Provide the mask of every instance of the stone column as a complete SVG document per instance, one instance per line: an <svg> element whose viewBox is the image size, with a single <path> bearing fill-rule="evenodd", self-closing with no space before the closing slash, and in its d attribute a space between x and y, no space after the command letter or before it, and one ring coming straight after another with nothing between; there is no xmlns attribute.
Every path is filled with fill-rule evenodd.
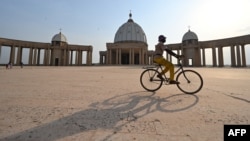
<svg viewBox="0 0 250 141"><path fill-rule="evenodd" d="M54 53L55 53L54 49L51 49L51 53L50 64L51 66L55 66L55 59L54 61L55 57L54 59Z"/></svg>
<svg viewBox="0 0 250 141"><path fill-rule="evenodd" d="M89 65L92 65L92 48L90 51L90 57L89 55L90 63Z"/></svg>
<svg viewBox="0 0 250 141"><path fill-rule="evenodd" d="M110 60L109 62L110 56L110 51L111 50L107 49L106 56L106 64L110 64Z"/></svg>
<svg viewBox="0 0 250 141"><path fill-rule="evenodd" d="M223 47L218 47L218 55L219 63L219 67L223 67L224 65L223 52Z"/></svg>
<svg viewBox="0 0 250 141"><path fill-rule="evenodd" d="M82 62L83 56L83 50L80 50L80 65L83 65L83 60Z"/></svg>
<svg viewBox="0 0 250 141"><path fill-rule="evenodd" d="M217 65L216 51L216 48L214 47L212 47L212 55L213 61L212 59L213 63L213 67L216 67Z"/></svg>
<svg viewBox="0 0 250 141"><path fill-rule="evenodd" d="M141 64L139 65L143 65L144 63L144 49L142 47L141 52Z"/></svg>
<svg viewBox="0 0 250 141"><path fill-rule="evenodd" d="M142 47L141 52L141 64L139 65L143 65L144 63L144 49Z"/></svg>
<svg viewBox="0 0 250 141"><path fill-rule="evenodd" d="M202 52L203 56L202 54L203 58L203 66L206 66L206 61L205 52L205 48L202 48Z"/></svg>
<svg viewBox="0 0 250 141"><path fill-rule="evenodd" d="M132 49L130 47L129 52L129 63L131 66L132 62Z"/></svg>
<svg viewBox="0 0 250 141"><path fill-rule="evenodd" d="M231 67L236 67L235 53L235 48L233 44L231 47Z"/></svg>
<svg viewBox="0 0 250 141"><path fill-rule="evenodd" d="M46 47L44 50L44 54L43 65L45 66L49 65L47 63L48 53L48 49Z"/></svg>
<svg viewBox="0 0 250 141"><path fill-rule="evenodd" d="M241 59L240 50L240 46L238 45L236 46L237 54L237 67L241 67Z"/></svg>
<svg viewBox="0 0 250 141"><path fill-rule="evenodd" d="M12 63L13 66L15 62L14 63L15 59L15 46L13 46L15 45L11 46L10 57L9 61Z"/></svg>
<svg viewBox="0 0 250 141"><path fill-rule="evenodd" d="M52 61L50 61L52 57L51 56L51 49L47 49L47 56L46 60L47 62L46 63L48 66L52 64L50 62Z"/></svg>
<svg viewBox="0 0 250 141"><path fill-rule="evenodd" d="M136 63L135 62L135 51L133 47L132 49L132 64Z"/></svg>
<svg viewBox="0 0 250 141"><path fill-rule="evenodd" d="M33 48L30 48L29 57L29 65L32 65L33 57Z"/></svg>
<svg viewBox="0 0 250 141"><path fill-rule="evenodd" d="M105 57L106 64L109 64L109 49L107 49L106 54L106 59Z"/></svg>
<svg viewBox="0 0 250 141"><path fill-rule="evenodd" d="M112 49L109 49L109 64L112 64Z"/></svg>
<svg viewBox="0 0 250 141"><path fill-rule="evenodd" d="M119 49L117 48L115 49L116 53L115 63L118 65L119 63Z"/></svg>
<svg viewBox="0 0 250 141"><path fill-rule="evenodd" d="M104 63L107 64L108 59L106 58L108 58L106 54L104 57Z"/></svg>
<svg viewBox="0 0 250 141"><path fill-rule="evenodd" d="M23 55L23 47L19 48L21 49L20 54L20 64L22 62L23 63L22 57Z"/></svg>
<svg viewBox="0 0 250 141"><path fill-rule="evenodd" d="M80 64L78 62L78 51L75 51L75 65L76 65Z"/></svg>
<svg viewBox="0 0 250 141"><path fill-rule="evenodd" d="M33 64L34 65L36 65L37 57L37 48L35 48L34 51Z"/></svg>
<svg viewBox="0 0 250 141"><path fill-rule="evenodd" d="M46 49L45 47L44 52L43 65L46 66L47 66L47 60L46 62L47 58L47 47Z"/></svg>
<svg viewBox="0 0 250 141"><path fill-rule="evenodd" d="M149 58L148 51L149 50L145 49L145 53L146 61L145 59L146 63L145 61L146 65L149 65Z"/></svg>
<svg viewBox="0 0 250 141"><path fill-rule="evenodd" d="M142 49L139 49L139 65L143 64L142 63Z"/></svg>
<svg viewBox="0 0 250 141"><path fill-rule="evenodd" d="M82 56L82 51L80 49L78 52L78 66L82 65L82 57L81 54Z"/></svg>
<svg viewBox="0 0 250 141"><path fill-rule="evenodd" d="M21 52L22 48L20 47L18 47L18 49L16 61L16 65L20 65L21 63L21 56L22 50Z"/></svg>
<svg viewBox="0 0 250 141"><path fill-rule="evenodd" d="M118 64L121 65L122 63L121 64L122 60L121 62L122 58L122 49L120 47L119 52L119 60Z"/></svg>
<svg viewBox="0 0 250 141"><path fill-rule="evenodd" d="M102 63L102 59L103 57L100 51L99 53L99 58L100 56L99 60L100 66Z"/></svg>
<svg viewBox="0 0 250 141"><path fill-rule="evenodd" d="M90 51L87 51L86 56L86 65L90 65L90 53L91 55Z"/></svg>
<svg viewBox="0 0 250 141"><path fill-rule="evenodd" d="M66 65L69 66L70 62L70 50L67 50L67 56Z"/></svg>
<svg viewBox="0 0 250 141"><path fill-rule="evenodd" d="M38 54L37 57L38 55L37 60L37 65L40 65L40 49L41 51L40 47L38 50Z"/></svg>
<svg viewBox="0 0 250 141"><path fill-rule="evenodd" d="M67 53L66 48L62 49L61 50L61 66L66 66L66 51Z"/></svg>
<svg viewBox="0 0 250 141"><path fill-rule="evenodd" d="M79 56L80 56L80 52L78 50L74 51L76 52L75 61L75 65L78 66L79 66L80 62L78 61L80 61Z"/></svg>
<svg viewBox="0 0 250 141"><path fill-rule="evenodd" d="M79 61L79 66L83 65L82 64L82 50L77 51L79 52L78 61L79 59L78 63Z"/></svg>
<svg viewBox="0 0 250 141"><path fill-rule="evenodd" d="M242 67L246 67L246 61L245 50L245 46L243 45L241 45L242 57Z"/></svg>
<svg viewBox="0 0 250 141"><path fill-rule="evenodd" d="M142 65L146 64L145 63L145 53L143 47L142 49Z"/></svg>
<svg viewBox="0 0 250 141"><path fill-rule="evenodd" d="M70 58L70 65L74 64L73 63L73 50L70 50L70 55L71 53Z"/></svg>
<svg viewBox="0 0 250 141"><path fill-rule="evenodd" d="M199 67L201 67L201 50L199 46L197 49L197 54L196 59L197 57L196 65Z"/></svg>

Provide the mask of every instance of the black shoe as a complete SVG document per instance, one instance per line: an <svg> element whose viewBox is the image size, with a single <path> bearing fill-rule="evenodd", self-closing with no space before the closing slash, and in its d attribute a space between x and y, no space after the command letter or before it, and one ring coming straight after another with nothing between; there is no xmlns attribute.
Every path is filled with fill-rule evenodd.
<svg viewBox="0 0 250 141"><path fill-rule="evenodd" d="M174 80L170 80L169 84L181 84L179 82Z"/></svg>
<svg viewBox="0 0 250 141"><path fill-rule="evenodd" d="M165 79L161 76L163 75L158 74L157 76L159 79L163 80Z"/></svg>

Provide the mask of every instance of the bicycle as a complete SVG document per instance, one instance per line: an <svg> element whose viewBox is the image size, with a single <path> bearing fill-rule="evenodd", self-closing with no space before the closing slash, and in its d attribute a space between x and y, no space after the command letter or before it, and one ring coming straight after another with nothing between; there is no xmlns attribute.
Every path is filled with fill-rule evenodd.
<svg viewBox="0 0 250 141"><path fill-rule="evenodd" d="M186 70L185 71L181 62L181 58L178 58L178 67L179 67L175 72L176 75L177 73L176 79L179 83L180 84L176 84L179 89L180 90L185 93L188 94L194 94L198 92L202 89L203 85L203 79L199 73L193 70L188 69ZM163 84L163 83L166 85L170 85L169 82L170 80L167 76L166 78L166 74L163 75L163 79L158 78L157 75L160 74L159 70L163 70L162 66L158 64L157 64L154 66L142 67L147 70L142 72L140 78L140 82L142 86L145 90L153 92L159 90Z"/></svg>

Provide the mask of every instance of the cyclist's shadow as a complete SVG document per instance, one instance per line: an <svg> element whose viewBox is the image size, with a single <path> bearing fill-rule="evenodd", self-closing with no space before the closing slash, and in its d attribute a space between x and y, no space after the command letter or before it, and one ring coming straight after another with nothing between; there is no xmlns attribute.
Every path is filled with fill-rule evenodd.
<svg viewBox="0 0 250 141"><path fill-rule="evenodd" d="M128 124L132 122L136 122L136 120L152 113L156 111L164 112L166 113L173 112L177 112L187 110L191 108L197 104L199 100L198 96L194 95L180 94L176 94L165 97L163 97L157 96L155 92L140 91L140 92L127 93L122 95L115 96L102 102L103 103L94 103L90 106L97 107L99 106L112 108L119 113L120 117L119 116L121 122L117 122L120 124L116 124L115 128L116 132L120 130ZM112 134L103 139L105 140L109 139L112 135Z"/></svg>
<svg viewBox="0 0 250 141"><path fill-rule="evenodd" d="M112 108L116 110L117 111L124 112L128 112L134 116L134 117L138 118L156 111L167 112L177 112L186 110L194 106L198 103L199 99L199 97L195 95L190 95L181 93L179 94L175 94L165 97L163 97L157 96L155 92L140 91L138 92L126 93L126 94L115 96L102 102L103 103L94 103L89 106L97 108L100 106L103 107Z"/></svg>
<svg viewBox="0 0 250 141"><path fill-rule="evenodd" d="M119 132L124 126L141 118L156 111L167 112L176 112L186 110L198 103L198 97L194 95L178 94L173 95L161 98L161 97L152 92L139 91L141 92L135 92L118 95L100 102L96 102L89 105L89 108L82 111L77 112L73 114L56 120L48 123L45 123L36 127L14 134L4 138L0 140L55 140L67 137L76 134L99 129L111 130L115 132ZM113 134L104 137L104 140L109 139ZM87 139L88 137L86 136L83 138Z"/></svg>

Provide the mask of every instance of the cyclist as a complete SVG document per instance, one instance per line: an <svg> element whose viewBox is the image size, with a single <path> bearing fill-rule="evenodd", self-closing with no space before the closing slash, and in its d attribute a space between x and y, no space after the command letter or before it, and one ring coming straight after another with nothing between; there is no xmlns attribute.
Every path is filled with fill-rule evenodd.
<svg viewBox="0 0 250 141"><path fill-rule="evenodd" d="M161 65L165 66L164 70L160 73L161 74L156 76L162 80L165 79L161 76L164 74L169 70L170 72L170 79L169 83L172 84L179 84L179 82L175 81L174 78L174 65L163 57L163 54L164 50L169 54L177 58L180 58L181 56L182 55L178 55L166 47L165 48L164 44L166 41L166 37L164 35L160 35L158 38L159 43L155 46L154 59L153 57L154 62L160 65Z"/></svg>

